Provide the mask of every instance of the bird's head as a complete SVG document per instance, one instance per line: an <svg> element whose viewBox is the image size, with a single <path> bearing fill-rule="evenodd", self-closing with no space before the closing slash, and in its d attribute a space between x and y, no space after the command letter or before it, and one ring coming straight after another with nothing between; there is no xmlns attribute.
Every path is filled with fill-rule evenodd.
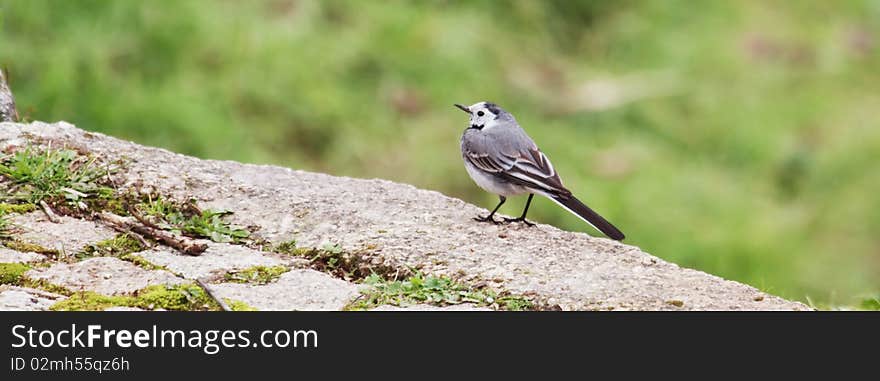
<svg viewBox="0 0 880 381"><path fill-rule="evenodd" d="M453 105L470 115L470 123L469 128L473 128L479 130L486 128L490 128L498 124L502 120L511 119L511 115L494 103L484 101L476 103L470 106L465 106L458 104Z"/></svg>

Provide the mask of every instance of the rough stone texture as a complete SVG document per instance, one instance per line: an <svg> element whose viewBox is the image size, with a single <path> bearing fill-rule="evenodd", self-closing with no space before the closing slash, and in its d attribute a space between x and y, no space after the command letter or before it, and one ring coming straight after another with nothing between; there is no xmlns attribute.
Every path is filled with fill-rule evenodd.
<svg viewBox="0 0 880 381"><path fill-rule="evenodd" d="M71 264L60 263L47 268L29 270L25 275L31 279L45 280L53 284L62 286L72 291L92 291L102 294L109 295L128 294L151 285L164 284L178 284L186 281L165 271L157 270L146 270L135 265L112 257L98 257Z"/></svg>
<svg viewBox="0 0 880 381"><path fill-rule="evenodd" d="M13 250L0 246L0 263L27 263L38 262L47 258L40 254L28 252L21 252Z"/></svg>
<svg viewBox="0 0 880 381"><path fill-rule="evenodd" d="M48 310L49 306L67 298L64 296L35 289L15 286L4 286L0 285L0 311L9 310L35 311Z"/></svg>
<svg viewBox="0 0 880 381"><path fill-rule="evenodd" d="M400 307L399 306L383 305L371 310L372 311L492 311L492 309L487 307L480 307L470 304L463 304L446 306L442 307L430 305L418 304L420 305L415 305Z"/></svg>
<svg viewBox="0 0 880 381"><path fill-rule="evenodd" d="M3 70L0 70L0 122L15 121L18 119L18 115L15 104L14 97L7 84Z"/></svg>
<svg viewBox="0 0 880 381"><path fill-rule="evenodd" d="M31 124L0 123L0 146L26 143L27 136L86 149L108 159L129 158L128 173L118 175L131 186L146 186L150 190L180 198L195 196L203 206L233 210L232 221L241 226L259 225L258 234L276 244L294 238L303 246L319 246L327 242L339 243L346 249L370 249L391 265L416 267L429 274L446 274L467 281L483 281L512 292L530 295L545 306L579 310L808 310L807 306L763 293L752 287L666 262L641 251L636 247L576 232L566 232L545 224L530 228L517 225L476 224L471 218L485 210L442 194L388 181L345 178L276 167L197 159L80 130L66 123L47 124L36 122Z"/></svg>
<svg viewBox="0 0 880 381"><path fill-rule="evenodd" d="M214 293L220 298L226 298L241 301L259 310L339 310L359 295L359 286L330 276L324 273L307 269L295 269L281 275L277 281L264 285L255 285L230 283L214 284L210 286Z"/></svg>
<svg viewBox="0 0 880 381"><path fill-rule="evenodd" d="M112 238L117 234L114 230L91 221L82 220L61 215L59 223L52 223L42 211L36 211L21 215L15 215L9 220L23 231L16 237L23 241L32 243L70 255L77 253L88 245L107 239Z"/></svg>
<svg viewBox="0 0 880 381"><path fill-rule="evenodd" d="M214 275L220 275L228 271L242 269L254 266L271 266L282 265L286 263L280 259L268 256L258 251L238 245L209 243L208 249L199 256L190 256L181 254L173 249L165 247L159 247L146 251L137 253L137 255L157 265L164 266L170 270L187 278L193 279L207 277Z"/></svg>

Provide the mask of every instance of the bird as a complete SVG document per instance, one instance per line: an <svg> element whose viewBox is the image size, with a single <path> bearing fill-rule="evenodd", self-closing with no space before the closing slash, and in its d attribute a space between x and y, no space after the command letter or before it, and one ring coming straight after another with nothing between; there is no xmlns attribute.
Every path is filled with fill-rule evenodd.
<svg viewBox="0 0 880 381"><path fill-rule="evenodd" d="M518 123L512 114L492 102L482 101L469 106L457 104L453 105L470 115L469 124L461 136L461 152L466 171L475 183L485 191L498 195L500 202L487 216L478 216L474 219L481 222L502 223L492 217L506 201L507 197L528 194L528 198L521 216L517 218L503 218L504 223L521 222L529 226L535 225L525 219L533 196L537 194L548 198L589 224L610 238L619 241L624 239L625 235L615 226L575 197L563 184L556 170L548 158Z"/></svg>

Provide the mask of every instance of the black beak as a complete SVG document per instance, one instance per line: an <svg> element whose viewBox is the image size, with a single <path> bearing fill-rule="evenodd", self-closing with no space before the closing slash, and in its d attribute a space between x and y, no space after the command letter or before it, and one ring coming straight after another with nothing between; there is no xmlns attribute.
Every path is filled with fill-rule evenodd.
<svg viewBox="0 0 880 381"><path fill-rule="evenodd" d="M469 114L471 114L471 113L468 107L458 104L454 104L454 106L460 109Z"/></svg>

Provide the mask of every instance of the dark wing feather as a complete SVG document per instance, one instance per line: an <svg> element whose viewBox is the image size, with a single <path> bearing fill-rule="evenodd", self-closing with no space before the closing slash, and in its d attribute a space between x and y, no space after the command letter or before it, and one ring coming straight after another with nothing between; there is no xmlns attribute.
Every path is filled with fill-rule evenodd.
<svg viewBox="0 0 880 381"><path fill-rule="evenodd" d="M570 196L570 192L564 187L557 173L547 157L538 148L533 148L522 152L518 152L516 155L506 156L512 160L514 164L502 174L509 180L540 192L556 196L566 197Z"/></svg>
<svg viewBox="0 0 880 381"><path fill-rule="evenodd" d="M571 193L565 188L549 159L534 144L529 148L522 148L493 144L486 144L477 139L470 144L463 145L463 156L465 160L475 167L487 173L493 174L504 180L524 187L537 193L552 196L557 196L565 198L570 197Z"/></svg>
<svg viewBox="0 0 880 381"><path fill-rule="evenodd" d="M469 151L465 151L464 157L469 163L486 172L495 174L497 175L509 169L513 164L512 162L496 161L487 154L483 153L477 153Z"/></svg>

